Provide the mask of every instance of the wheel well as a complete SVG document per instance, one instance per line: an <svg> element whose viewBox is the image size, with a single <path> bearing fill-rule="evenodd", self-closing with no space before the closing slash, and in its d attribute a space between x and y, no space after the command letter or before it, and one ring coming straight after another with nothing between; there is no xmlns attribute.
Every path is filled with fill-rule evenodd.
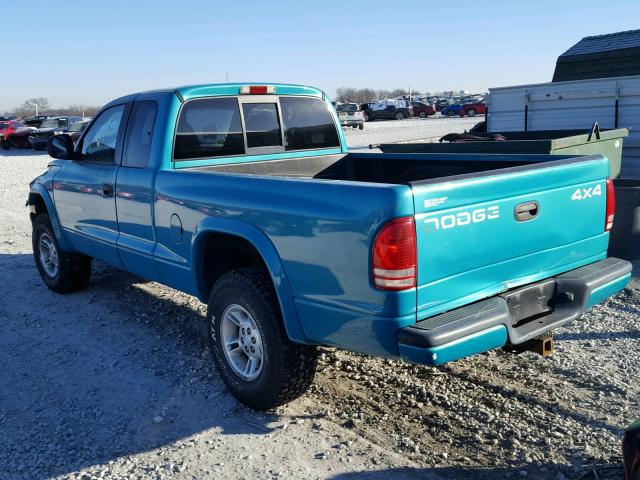
<svg viewBox="0 0 640 480"><path fill-rule="evenodd" d="M217 280L224 274L236 269L253 266L261 266L267 269L266 265L259 252L250 242L243 238L233 235L222 233L212 233L207 237L204 249L203 266L204 270L203 274L204 284L207 293L209 292Z"/></svg>
<svg viewBox="0 0 640 480"><path fill-rule="evenodd" d="M35 212L31 211L30 214L31 221L33 222L37 216L43 213L48 213L46 205L43 198L38 194L30 193L28 199L28 205L35 207Z"/></svg>

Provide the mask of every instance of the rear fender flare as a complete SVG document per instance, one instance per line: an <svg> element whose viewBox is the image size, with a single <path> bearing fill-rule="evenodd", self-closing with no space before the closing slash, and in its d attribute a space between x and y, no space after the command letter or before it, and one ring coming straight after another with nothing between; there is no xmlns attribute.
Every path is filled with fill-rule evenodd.
<svg viewBox="0 0 640 480"><path fill-rule="evenodd" d="M295 306L289 283L280 258L272 242L261 230L247 223L235 220L209 217L203 220L196 227L193 234L191 268L195 275L195 283L200 300L206 303L209 295L205 285L204 274L204 252L207 238L209 233L224 233L242 238L250 243L258 251L268 270L274 286L282 314L285 328L289 338L293 341L301 343L310 343L303 331Z"/></svg>

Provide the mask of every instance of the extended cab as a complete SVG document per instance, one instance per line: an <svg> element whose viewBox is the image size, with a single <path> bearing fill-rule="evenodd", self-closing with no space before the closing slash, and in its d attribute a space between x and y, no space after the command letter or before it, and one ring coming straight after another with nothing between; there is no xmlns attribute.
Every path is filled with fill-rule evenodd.
<svg viewBox="0 0 640 480"><path fill-rule="evenodd" d="M503 346L522 347L570 321L578 319L584 310L624 288L630 277L630 263L607 256L609 233L614 217L614 197L605 156L459 155L348 153L335 111L321 91L305 86L224 84L196 86L130 95L108 103L92 121L76 144L64 133L50 138L48 149L54 159L46 172L31 182L29 195L35 263L45 284L58 293L77 291L89 283L92 258L184 291L208 303L207 323L214 361L226 385L244 403L258 409L271 408L301 395L312 382L316 364L316 345L326 345L433 366Z"/></svg>

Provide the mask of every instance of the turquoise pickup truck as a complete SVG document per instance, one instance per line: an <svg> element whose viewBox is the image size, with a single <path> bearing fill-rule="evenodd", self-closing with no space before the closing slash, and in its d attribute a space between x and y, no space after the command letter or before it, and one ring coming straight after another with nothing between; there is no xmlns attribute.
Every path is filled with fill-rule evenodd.
<svg viewBox="0 0 640 480"><path fill-rule="evenodd" d="M186 292L208 303L207 321L214 361L226 385L239 400L256 409L269 409L302 395L314 379L318 344L435 366L499 347L548 350L547 332L579 318L584 310L624 288L630 277L630 263L607 256L609 233L614 217L614 197L607 158L598 156L378 154L348 152L337 117L324 93L304 85L224 84L195 86L133 94L110 102L96 116L76 144L66 135L54 136L47 147L53 159L46 172L31 182L28 202L32 222L34 259L44 283L55 292L73 292L89 285L92 258Z"/></svg>

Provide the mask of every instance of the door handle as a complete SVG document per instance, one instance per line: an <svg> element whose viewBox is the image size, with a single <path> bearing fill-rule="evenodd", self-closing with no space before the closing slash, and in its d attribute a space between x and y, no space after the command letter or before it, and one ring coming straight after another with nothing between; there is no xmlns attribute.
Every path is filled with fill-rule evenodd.
<svg viewBox="0 0 640 480"><path fill-rule="evenodd" d="M532 201L533 202L528 202L517 205L514 210L514 216L515 220L520 222L525 221L531 220L537 217L539 210L539 206L538 202Z"/></svg>
<svg viewBox="0 0 640 480"><path fill-rule="evenodd" d="M113 185L105 183L103 183L102 186L102 192L103 196L112 196L113 194Z"/></svg>

